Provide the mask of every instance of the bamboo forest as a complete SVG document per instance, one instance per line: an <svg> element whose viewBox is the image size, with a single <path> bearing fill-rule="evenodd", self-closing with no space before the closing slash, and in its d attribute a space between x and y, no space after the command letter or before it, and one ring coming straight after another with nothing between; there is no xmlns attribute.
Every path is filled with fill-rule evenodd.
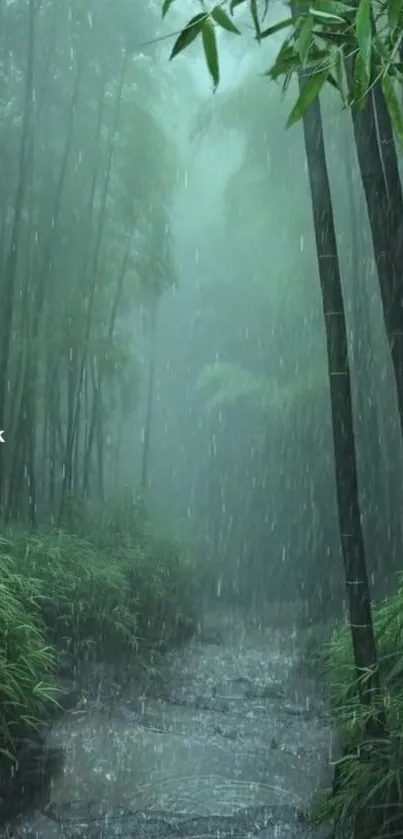
<svg viewBox="0 0 403 839"><path fill-rule="evenodd" d="M403 0L169 0L0 0L0 839L403 839Z"/></svg>

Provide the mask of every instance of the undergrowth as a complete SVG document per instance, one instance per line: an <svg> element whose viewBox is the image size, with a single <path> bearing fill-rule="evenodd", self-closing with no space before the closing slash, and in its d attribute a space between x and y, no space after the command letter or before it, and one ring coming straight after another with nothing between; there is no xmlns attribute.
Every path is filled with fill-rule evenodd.
<svg viewBox="0 0 403 839"><path fill-rule="evenodd" d="M55 684L59 657L67 655L111 661L115 664L145 659L153 651L163 650L169 643L191 632L194 625L193 606L191 594L192 567L189 559L179 544L155 534L143 514L143 522L135 521L131 529L122 530L120 521L96 522L95 515L87 538L80 534L80 526L75 533L45 531L33 534L12 528L0 537L0 746L3 755L13 758L17 739L30 728L35 728L48 717L55 705L58 693Z"/></svg>
<svg viewBox="0 0 403 839"><path fill-rule="evenodd" d="M337 624L333 621L324 622L311 626L306 629L298 629L298 635L301 659L301 664L306 668L319 672L326 672L328 668L328 662L330 651L330 642L336 631Z"/></svg>
<svg viewBox="0 0 403 839"><path fill-rule="evenodd" d="M336 783L319 797L315 805L312 818L315 823L334 823L334 837L350 839L354 836L363 839L373 839L403 836L403 577L397 595L373 608L374 627L378 651L380 676L387 719L387 730L384 736L376 739L368 738L365 732L369 711L358 701L350 629L347 624L337 629L322 654L331 696L331 711L334 726L339 738L342 757L337 762Z"/></svg>

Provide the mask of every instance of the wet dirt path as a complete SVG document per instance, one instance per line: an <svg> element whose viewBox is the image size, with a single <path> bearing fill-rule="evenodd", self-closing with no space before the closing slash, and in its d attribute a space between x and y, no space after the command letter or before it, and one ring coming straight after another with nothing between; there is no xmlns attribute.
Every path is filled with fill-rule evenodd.
<svg viewBox="0 0 403 839"><path fill-rule="evenodd" d="M167 655L157 684L146 694L130 683L114 698L84 699L79 706L53 729L51 741L64 745L66 756L64 774L55 782L47 812L34 814L18 831L19 836L75 839L181 837L242 837L258 835L263 839L303 839L312 835L303 817L318 786L324 781L331 747L331 733L322 700L313 681L301 675L295 667L296 653L290 632L271 629L260 631L248 628L238 614L227 612L207 616L200 638Z"/></svg>

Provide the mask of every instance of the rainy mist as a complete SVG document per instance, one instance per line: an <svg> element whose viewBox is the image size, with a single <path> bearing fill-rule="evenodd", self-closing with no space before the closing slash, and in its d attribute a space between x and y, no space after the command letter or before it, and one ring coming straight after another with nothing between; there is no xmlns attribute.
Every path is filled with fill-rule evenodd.
<svg viewBox="0 0 403 839"><path fill-rule="evenodd" d="M253 1L225 2L214 8L192 0L1 0L0 19L0 837L63 839L225 839L256 836L262 839L372 839L403 835L401 724L403 709L402 654L403 364L400 346L403 324L401 155L379 87L361 110L343 106L336 84L327 84L289 129L285 123L304 85L302 52L285 85L266 75L284 40L285 4L261 2L262 21L275 31L258 46ZM200 37L189 36L170 61L173 45L195 14ZM343 14L343 3L316 0L328 17Z"/></svg>

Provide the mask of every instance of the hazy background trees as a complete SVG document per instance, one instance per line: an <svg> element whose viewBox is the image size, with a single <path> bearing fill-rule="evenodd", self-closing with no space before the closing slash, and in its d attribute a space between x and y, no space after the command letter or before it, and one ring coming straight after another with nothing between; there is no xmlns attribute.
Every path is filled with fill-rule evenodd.
<svg viewBox="0 0 403 839"><path fill-rule="evenodd" d="M19 2L2 4L0 73L2 94L0 168L1 190L1 264L0 426L6 430L6 443L1 452L0 486L4 516L28 516L33 524L39 514L61 521L66 517L72 498L105 499L105 491L138 485L138 476L133 459L123 468L121 437L133 433L133 415L139 401L139 348L142 344L140 314L152 294L160 295L176 280L169 228L169 210L180 169L177 151L160 114L169 80L159 72L153 41L158 22L158 9L144 6L134 33L130 4L123 0L115 6L113 18L106 3ZM170 104L170 117L175 114L174 98Z"/></svg>
<svg viewBox="0 0 403 839"><path fill-rule="evenodd" d="M149 503L175 529L190 540L231 598L252 582L251 567L262 573L261 599L309 595L310 607L342 596L324 332L303 137L300 124L285 133L284 123L297 91L292 83L283 103L278 86L258 76L268 62L252 42L221 33L222 81L215 97L197 45L171 65L168 61L173 32L187 20L188 3L173 7L169 21L161 22L159 4L145 6L141 15L121 0L111 20L106 4L17 2L2 6L0 78L1 84L1 279L0 412L8 443L1 448L1 496L4 515L58 521L70 517L72 505L85 499L105 501L124 490L147 486ZM378 594L394 584L394 571L399 565L402 456L392 375L364 195L360 182L351 124L337 97L327 88L322 97L325 135L350 340L362 510L369 562ZM150 390L150 322L154 322L155 373ZM152 411L147 413L147 392L152 393ZM386 551L389 574L383 574Z"/></svg>

